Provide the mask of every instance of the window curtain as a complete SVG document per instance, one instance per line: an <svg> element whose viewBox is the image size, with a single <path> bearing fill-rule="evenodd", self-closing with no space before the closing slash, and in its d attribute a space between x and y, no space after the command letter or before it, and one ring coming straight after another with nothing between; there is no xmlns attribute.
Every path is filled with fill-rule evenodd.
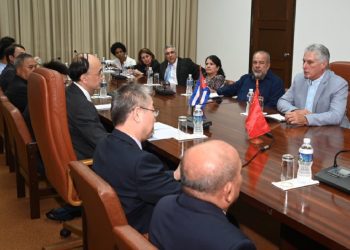
<svg viewBox="0 0 350 250"><path fill-rule="evenodd" d="M119 41L125 44L131 57L137 59L137 54L140 49L145 47L151 49L159 61L164 61L164 46L168 44L175 45L179 56L184 57L196 58L197 30L197 0L0 0L0 37L7 36L12 36L25 47L28 53L41 57L43 61L60 58L62 62L70 62L75 50L79 52L87 52L95 54L99 57L114 58L109 49L114 42Z"/></svg>

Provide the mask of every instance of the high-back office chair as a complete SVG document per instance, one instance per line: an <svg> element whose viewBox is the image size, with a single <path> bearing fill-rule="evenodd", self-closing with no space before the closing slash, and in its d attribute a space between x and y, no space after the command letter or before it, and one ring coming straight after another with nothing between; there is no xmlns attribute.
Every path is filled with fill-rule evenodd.
<svg viewBox="0 0 350 250"><path fill-rule="evenodd" d="M5 139L5 135L4 131L5 133L4 121L1 109L1 106L0 108L0 153L4 153ZM8 99L7 98L1 88L0 86L0 98L4 97L4 98Z"/></svg>
<svg viewBox="0 0 350 250"><path fill-rule="evenodd" d="M92 170L90 169L84 164L78 161L72 161L70 164L70 172L75 186L83 205L85 218L84 231L84 239L88 249L92 250L96 249L113 249L116 243L113 231L113 227L123 225L128 225L128 224L125 214L118 197L113 188Z"/></svg>
<svg viewBox="0 0 350 250"><path fill-rule="evenodd" d="M68 163L77 159L72 145L71 138L69 133L67 117L65 91L65 86L62 78L58 72L44 68L39 68L30 74L28 81L28 103L32 126L45 168L46 176L49 181L63 200L68 203L74 206L79 206L81 203L72 184L68 171ZM64 227L77 232L70 227L68 223L64 223ZM82 239L76 241L76 245L82 245Z"/></svg>
<svg viewBox="0 0 350 250"><path fill-rule="evenodd" d="M2 103L2 108L3 114L6 120L9 133L8 134L10 138L14 138L15 154L15 167L16 175L17 197L25 197L26 190L25 185L26 183L28 187L30 206L30 215L32 219L36 218L40 218L40 198L42 198L55 194L54 190L49 187L45 187L39 188L39 180L45 180L45 178L40 178L38 171L38 157L39 155L37 145L33 140L21 113L10 101Z"/></svg>
<svg viewBox="0 0 350 250"><path fill-rule="evenodd" d="M10 172L14 172L15 168L14 164L14 147L10 147L13 143L13 137L9 142L10 139L8 135L8 130L5 119L4 120L2 108L4 102L8 102L9 100L8 99L0 88L0 135L2 139L1 144L2 142L3 149L5 149L5 153L6 163L9 167Z"/></svg>
<svg viewBox="0 0 350 250"><path fill-rule="evenodd" d="M117 244L118 250L153 250L157 249L153 244L149 242L146 238L132 227L129 225L121 225L123 226L118 226L114 227L113 231L115 235Z"/></svg>
<svg viewBox="0 0 350 250"><path fill-rule="evenodd" d="M347 81L349 85L349 89L347 103L347 116L350 120L350 61L336 61L331 63L330 64L330 69L335 72L335 73L343 78Z"/></svg>

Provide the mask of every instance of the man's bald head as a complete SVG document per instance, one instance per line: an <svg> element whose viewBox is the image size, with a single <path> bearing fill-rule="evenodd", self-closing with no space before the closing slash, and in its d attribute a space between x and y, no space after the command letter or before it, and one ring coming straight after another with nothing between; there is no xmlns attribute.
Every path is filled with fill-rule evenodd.
<svg viewBox="0 0 350 250"><path fill-rule="evenodd" d="M185 191L189 191L193 190L199 192L214 194L224 187L226 183L235 179L240 174L241 168L241 162L237 151L229 144L223 141L216 140L212 140L197 145L186 151L181 166L181 181Z"/></svg>

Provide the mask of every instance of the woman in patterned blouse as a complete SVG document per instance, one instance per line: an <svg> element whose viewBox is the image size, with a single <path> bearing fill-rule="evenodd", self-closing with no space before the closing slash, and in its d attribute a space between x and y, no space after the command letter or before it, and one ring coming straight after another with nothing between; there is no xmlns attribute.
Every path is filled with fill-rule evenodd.
<svg viewBox="0 0 350 250"><path fill-rule="evenodd" d="M206 81L210 89L215 90L219 88L224 84L225 80L225 76L224 72L222 68L221 61L216 55L211 55L206 58L205 63L205 71Z"/></svg>

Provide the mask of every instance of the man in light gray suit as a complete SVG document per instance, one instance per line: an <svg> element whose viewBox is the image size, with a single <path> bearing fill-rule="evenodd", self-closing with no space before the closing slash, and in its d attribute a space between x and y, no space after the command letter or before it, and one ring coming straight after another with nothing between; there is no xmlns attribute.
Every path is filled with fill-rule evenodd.
<svg viewBox="0 0 350 250"><path fill-rule="evenodd" d="M332 125L340 125L345 127L349 127L349 122L346 116L346 108L348 92L348 84L345 80L328 69L330 56L329 51L324 45L318 44L312 44L305 49L303 60L303 72L296 75L291 87L279 100L277 104L277 108L280 112L285 113L286 122L295 125L315 126Z"/></svg>

